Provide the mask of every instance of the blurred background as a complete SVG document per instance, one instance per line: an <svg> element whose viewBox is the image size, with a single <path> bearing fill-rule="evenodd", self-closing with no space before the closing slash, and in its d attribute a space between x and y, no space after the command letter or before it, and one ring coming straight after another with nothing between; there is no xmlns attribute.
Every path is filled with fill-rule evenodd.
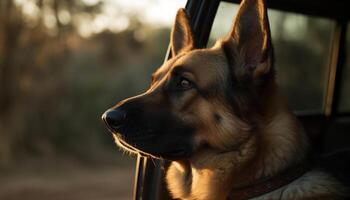
<svg viewBox="0 0 350 200"><path fill-rule="evenodd" d="M178 8L185 5L185 1L131 0L126 1L115 0L0 0L0 196L0 200L19 199L119 199L131 200L134 177L134 158L121 152L100 119L101 114L120 100L138 94L149 86L151 72L162 64L168 46L170 26Z"/></svg>
<svg viewBox="0 0 350 200"><path fill-rule="evenodd" d="M149 86L151 73L162 64L168 47L170 31L177 9L185 6L186 0L14 0L0 0L0 196L0 200L21 199L98 199L102 200L117 199L123 200L131 199L132 194L135 158L120 151L100 120L101 114L120 100L140 93ZM334 21L271 10L269 14L276 56L278 80L293 109L299 111L322 112L326 74L329 61L331 35ZM210 37L209 46L218 38L227 33L237 10L236 6L221 2ZM350 97L349 93L350 81L345 80L340 106L343 111L350 111ZM350 74L348 60L345 73Z"/></svg>

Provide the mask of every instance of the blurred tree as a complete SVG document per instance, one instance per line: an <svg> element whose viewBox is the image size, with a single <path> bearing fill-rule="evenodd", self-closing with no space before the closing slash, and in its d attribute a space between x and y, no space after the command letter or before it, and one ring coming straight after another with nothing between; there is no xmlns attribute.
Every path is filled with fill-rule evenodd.
<svg viewBox="0 0 350 200"><path fill-rule="evenodd" d="M76 28L73 23L72 17L83 12L93 15L100 12L101 2L94 5L87 5L80 1L76 0L39 0L25 1L20 5L12 0L2 0L0 3L0 134L0 164L9 162L13 153L14 143L22 135L17 132L24 132L19 130L18 131L21 115L15 112L18 105L28 100L28 94L31 92L29 88L34 81L44 83L47 78L42 76L55 74L56 78L61 74L64 68L60 68L68 58L69 54L69 41ZM31 5L31 8L37 8L39 12L32 11L31 22L29 23L29 17L24 14L23 9ZM44 67L49 64L51 67ZM38 80L34 79L41 78ZM66 19L71 18L71 20Z"/></svg>

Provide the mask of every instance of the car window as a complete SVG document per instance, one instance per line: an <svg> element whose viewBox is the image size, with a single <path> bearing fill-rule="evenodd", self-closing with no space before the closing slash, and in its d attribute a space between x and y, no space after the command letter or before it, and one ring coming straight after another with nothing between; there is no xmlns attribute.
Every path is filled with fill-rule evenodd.
<svg viewBox="0 0 350 200"><path fill-rule="evenodd" d="M330 48L332 31L334 24L332 20L321 18L313 17L287 12L285 12L269 9L269 17L274 48L275 56L275 65L277 73L277 81L283 92L289 100L289 103L293 110L298 111L322 112L323 107L324 91L326 80L327 67L329 63ZM208 46L212 45L216 39L225 35L231 29L232 21L238 10L238 5L224 2L221 2L216 16L210 36L210 40Z"/></svg>

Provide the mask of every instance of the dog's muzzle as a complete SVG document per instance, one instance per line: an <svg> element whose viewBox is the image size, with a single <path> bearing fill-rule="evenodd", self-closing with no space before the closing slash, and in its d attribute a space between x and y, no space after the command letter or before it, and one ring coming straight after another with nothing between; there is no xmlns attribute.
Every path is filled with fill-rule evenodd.
<svg viewBox="0 0 350 200"><path fill-rule="evenodd" d="M120 109L109 109L102 115L102 119L105 123L110 131L114 133L118 132L118 128L119 128L123 125L127 118L126 112Z"/></svg>

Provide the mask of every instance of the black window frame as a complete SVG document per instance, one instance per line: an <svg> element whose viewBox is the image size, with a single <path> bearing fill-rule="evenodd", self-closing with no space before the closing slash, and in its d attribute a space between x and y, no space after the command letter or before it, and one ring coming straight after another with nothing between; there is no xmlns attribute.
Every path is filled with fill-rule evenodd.
<svg viewBox="0 0 350 200"><path fill-rule="evenodd" d="M328 66L323 111L319 113L296 113L303 125L307 127L317 127L318 133L311 138L317 151L322 152L322 148L324 143L324 134L333 121L345 117L350 117L350 112L339 112L340 92L342 91L344 64L345 66L347 24L350 18L350 12L346 9L348 4L347 0L337 0L333 1L327 0L267 0L267 6L272 9L306 15L309 16L327 18L335 21L331 40L330 59ZM144 157L137 156L133 200L160 200L171 199L165 187L164 174L168 165L167 161L161 160L150 160ZM188 0L185 7L186 11L190 17L190 24L193 30L195 39L195 47L202 48L206 46L215 16L220 3L225 2L240 4L241 0ZM164 60L170 59L170 48L169 47Z"/></svg>

